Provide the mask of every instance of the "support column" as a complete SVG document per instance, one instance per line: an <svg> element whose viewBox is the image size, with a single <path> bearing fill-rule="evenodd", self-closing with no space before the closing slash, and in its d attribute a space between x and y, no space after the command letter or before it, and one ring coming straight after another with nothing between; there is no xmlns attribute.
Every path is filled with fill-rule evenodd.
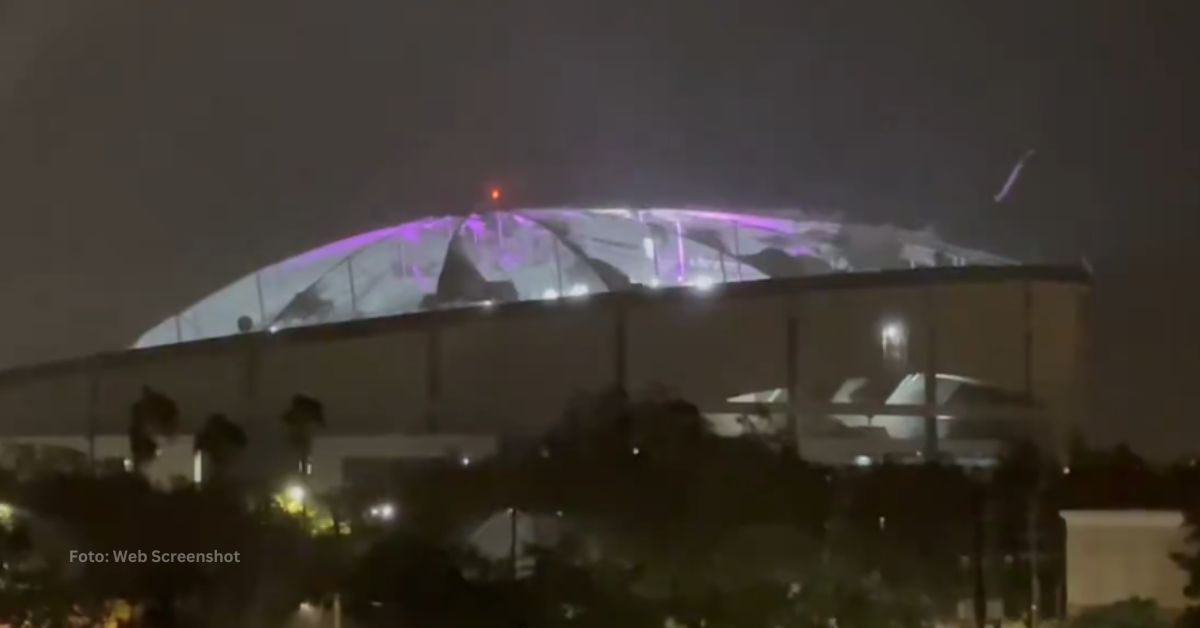
<svg viewBox="0 0 1200 628"><path fill-rule="evenodd" d="M733 249L733 253L736 259L737 279L740 281L744 279L743 275L740 245L740 231L737 223L735 221L732 226L733 232L733 240L734 244Z"/></svg>
<svg viewBox="0 0 1200 628"><path fill-rule="evenodd" d="M787 396L787 430L791 438L791 447L799 455L799 441L800 437L798 407L800 405L798 379L798 322L795 314L791 312L786 319L785 340L785 388Z"/></svg>
<svg viewBox="0 0 1200 628"><path fill-rule="evenodd" d="M1027 400L1032 400L1034 396L1033 383L1033 342L1032 319L1032 289L1030 284L1027 280L1022 282L1023 332L1023 391Z"/></svg>
<svg viewBox="0 0 1200 628"><path fill-rule="evenodd" d="M260 310L259 329L266 329L268 325L268 321L266 319L264 294L261 279L261 273L256 271L255 274L255 281L258 305Z"/></svg>
<svg viewBox="0 0 1200 628"><path fill-rule="evenodd" d="M551 232L551 240L556 277L556 283L557 293L560 298L567 296L564 291L562 272L559 249L559 243L557 237Z"/></svg>
<svg viewBox="0 0 1200 628"><path fill-rule="evenodd" d="M100 366L97 361L92 361L88 374L88 392L86 414L87 455L90 469L95 473L96 467L96 442L99 419L99 374Z"/></svg>
<svg viewBox="0 0 1200 628"><path fill-rule="evenodd" d="M439 416L441 412L442 385L441 376L441 350L440 331L436 326L429 330L427 337L426 369L427 373L427 405L426 428L429 433L437 433L439 429Z"/></svg>
<svg viewBox="0 0 1200 628"><path fill-rule="evenodd" d="M352 263L353 259L352 256L346 258L346 262L348 273L349 289L350 293L352 318L358 318L359 314L355 281L355 277Z"/></svg>
<svg viewBox="0 0 1200 628"><path fill-rule="evenodd" d="M251 336L247 336L248 343L246 349L243 378L243 391L244 399L243 420L250 424L255 425L259 424L259 410L258 403L260 383L260 349L258 338Z"/></svg>
<svg viewBox="0 0 1200 628"><path fill-rule="evenodd" d="M925 353L924 376L925 385L924 390L924 445L923 452L926 461L936 461L939 456L939 443L937 428L937 348L936 317L937 309L934 288L926 288L924 295L925 300L924 315L924 332L926 349Z"/></svg>
<svg viewBox="0 0 1200 628"><path fill-rule="evenodd" d="M614 376L616 389L623 393L628 391L627 370L628 359L627 316L625 304L618 304L615 309L614 332Z"/></svg>

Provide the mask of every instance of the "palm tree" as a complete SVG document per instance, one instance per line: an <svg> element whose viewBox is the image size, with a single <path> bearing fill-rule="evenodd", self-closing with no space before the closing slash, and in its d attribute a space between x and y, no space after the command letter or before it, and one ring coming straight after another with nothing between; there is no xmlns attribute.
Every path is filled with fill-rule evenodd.
<svg viewBox="0 0 1200 628"><path fill-rule="evenodd" d="M220 412L209 416L202 428L197 434L194 443L194 451L204 456L213 463L214 477L223 477L228 467L240 454L246 448L248 440L243 428Z"/></svg>
<svg viewBox="0 0 1200 628"><path fill-rule="evenodd" d="M293 396L290 404L281 417L286 429L289 445L296 451L299 471L303 475L309 474L314 432L325 425L323 404L314 398L298 394Z"/></svg>
<svg viewBox="0 0 1200 628"><path fill-rule="evenodd" d="M134 471L140 471L158 455L158 438L173 436L178 428L178 408L175 402L167 396L147 386L143 386L140 398L131 405L131 419L129 429L130 450Z"/></svg>

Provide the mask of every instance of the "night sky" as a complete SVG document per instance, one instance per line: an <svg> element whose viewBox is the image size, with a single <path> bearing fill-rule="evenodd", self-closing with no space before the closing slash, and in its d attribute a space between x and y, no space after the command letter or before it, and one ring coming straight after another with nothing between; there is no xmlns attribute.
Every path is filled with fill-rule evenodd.
<svg viewBox="0 0 1200 628"><path fill-rule="evenodd" d="M391 1L344 3L326 0L166 2L0 1L0 365L27 363L122 347L160 319L255 268L336 238L424 214L466 211L497 181L517 205L658 203L838 209L853 219L935 229L954 242L1030 259L1090 262L1096 271L1095 403L1090 433L1104 443L1124 437L1153 455L1200 447L1200 414L1191 406L1200 382L1200 254L1197 249L1200 203L1200 91L1194 78L1200 5L1195 1L867 2L648 0L625 2ZM1008 199L991 202L1016 159L1029 148L1037 151Z"/></svg>

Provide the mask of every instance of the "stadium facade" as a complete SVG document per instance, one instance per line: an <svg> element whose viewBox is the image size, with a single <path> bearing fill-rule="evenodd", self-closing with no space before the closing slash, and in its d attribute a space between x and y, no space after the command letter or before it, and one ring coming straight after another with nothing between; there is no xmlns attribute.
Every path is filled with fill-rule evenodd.
<svg viewBox="0 0 1200 628"><path fill-rule="evenodd" d="M822 462L867 464L884 459L911 460L938 454L966 463L989 461L1011 437L1030 436L1059 444L1081 415L1089 274L1077 267L1030 265L945 243L929 232L849 223L791 212L746 213L682 209L507 210L423 219L334 242L247 275L147 330L128 351L0 372L0 437L8 443L72 443L90 453L127 429L129 407L146 385L177 400L188 432L214 412L225 413L247 425L253 443L280 442L278 416L295 393L323 401L330 424L318 441L314 473L332 484L352 465L390 459L487 456L504 436L535 437L551 427L574 398L616 387L632 392L663 388L700 406L719 435L782 434L806 456ZM175 466L192 468L183 452Z"/></svg>

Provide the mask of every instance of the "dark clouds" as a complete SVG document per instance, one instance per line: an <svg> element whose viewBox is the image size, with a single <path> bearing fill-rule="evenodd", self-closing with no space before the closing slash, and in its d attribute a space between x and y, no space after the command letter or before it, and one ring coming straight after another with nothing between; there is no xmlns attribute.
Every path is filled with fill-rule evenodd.
<svg viewBox="0 0 1200 628"><path fill-rule="evenodd" d="M1195 213L1200 207L1196 83L1189 78L1197 11L1188 2L940 3L652 0L640 2L552 2L548 1L80 3L51 0L0 0L0 330L0 363L27 362L121 346L164 315L252 269L323 241L420 213L468 209L488 181L504 181L514 202L534 204L667 202L838 208L863 219L936 226L947 237L1005 252L1071 260L1086 255L1098 266L1102 434L1125 434L1134 420L1156 420L1148 445L1167 443L1185 420L1182 403L1200 364L1163 367L1200 318L1198 299L1180 286L1196 282ZM1015 160L1029 147L1039 151L1004 206L988 203ZM1148 389L1156 399L1149 408L1138 397Z"/></svg>

